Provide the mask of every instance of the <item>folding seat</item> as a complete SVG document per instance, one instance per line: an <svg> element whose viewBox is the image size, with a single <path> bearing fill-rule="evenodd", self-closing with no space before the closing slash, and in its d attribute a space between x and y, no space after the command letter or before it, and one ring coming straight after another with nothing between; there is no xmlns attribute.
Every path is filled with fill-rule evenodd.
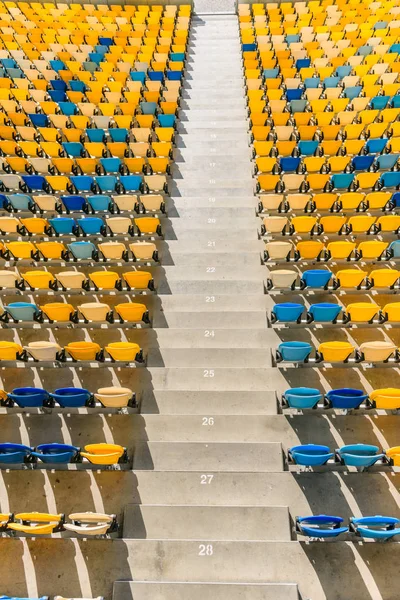
<svg viewBox="0 0 400 600"><path fill-rule="evenodd" d="M95 302L90 303L86 303L82 304L77 307L80 314L82 315L86 322L100 322L109 321L111 318L112 312L109 305L103 303Z"/></svg>
<svg viewBox="0 0 400 600"><path fill-rule="evenodd" d="M104 348L107 352L114 361L129 362L143 362L143 355L139 345L131 342L114 342L109 344Z"/></svg>
<svg viewBox="0 0 400 600"><path fill-rule="evenodd" d="M101 350L101 348L98 344L93 342L82 341L80 342L71 342L64 347L64 350L71 356L74 361L96 361Z"/></svg>
<svg viewBox="0 0 400 600"><path fill-rule="evenodd" d="M296 254L300 259L309 260L317 260L325 248L323 243L319 241L315 240L311 240L309 241L302 241L297 243L296 248Z"/></svg>
<svg viewBox="0 0 400 600"><path fill-rule="evenodd" d="M400 272L398 270L387 268L389 269L383 268L385 269L380 269L371 271L368 276L368 281L371 287L379 289L380 288L393 288L398 280L400 276Z"/></svg>
<svg viewBox="0 0 400 600"><path fill-rule="evenodd" d="M316 322L329 322L336 323L338 317L343 308L339 304L323 302L324 303L320 303L312 304L309 309L307 315L307 321L311 319Z"/></svg>
<svg viewBox="0 0 400 600"><path fill-rule="evenodd" d="M386 388L382 389L377 389L369 394L369 400L373 403L373 407L377 409L392 410L397 410L400 406L400 394L398 388ZM388 455L388 452L385 453Z"/></svg>
<svg viewBox="0 0 400 600"><path fill-rule="evenodd" d="M311 409L315 407L322 401L323 397L322 393L318 389L305 387L300 387L296 388L292 388L285 391L283 395L283 399L285 403L288 407L292 408L301 409Z"/></svg>
<svg viewBox="0 0 400 600"><path fill-rule="evenodd" d="M357 254L359 258L364 259L379 259L384 257L385 252L388 247L388 244L389 243L377 240L371 241L365 241L360 243L357 248Z"/></svg>
<svg viewBox="0 0 400 600"><path fill-rule="evenodd" d="M161 224L159 219L155 217L143 217L134 219L134 224L138 231L140 235L157 235L162 236Z"/></svg>
<svg viewBox="0 0 400 600"><path fill-rule="evenodd" d="M126 449L121 446L114 444L100 443L98 444L90 444L85 446L83 451L80 452L80 456L93 464L104 465L109 465L116 464L121 461L126 453Z"/></svg>
<svg viewBox="0 0 400 600"><path fill-rule="evenodd" d="M349 260L351 255L355 249L357 245L353 242L347 241L333 241L335 242L330 242L327 246L328 259L334 259L332 260L340 259L345 259Z"/></svg>
<svg viewBox="0 0 400 600"><path fill-rule="evenodd" d="M318 354L322 361L327 362L347 362L350 356L355 350L351 343L347 342L335 341L330 342L325 342L319 345L318 350Z"/></svg>
<svg viewBox="0 0 400 600"><path fill-rule="evenodd" d="M315 233L320 233L319 225L316 217L310 216L296 216L291 218L290 225L290 231L296 234L308 234L312 235Z"/></svg>
<svg viewBox="0 0 400 600"><path fill-rule="evenodd" d="M366 342L361 344L359 348L360 355L362 359L367 362L384 362L388 360L393 353L396 353L396 345L391 342L377 341L375 342Z"/></svg>
<svg viewBox="0 0 400 600"><path fill-rule="evenodd" d="M99 388L94 396L103 406L113 408L120 408L128 406L128 405L134 396L134 392L128 388L114 387L109 387L105 388Z"/></svg>
<svg viewBox="0 0 400 600"><path fill-rule="evenodd" d="M48 318L50 322L66 322L70 321L75 312L74 307L70 304L65 303L61 302L54 302L43 305L40 307L43 314Z"/></svg>
<svg viewBox="0 0 400 600"><path fill-rule="evenodd" d="M372 323L373 319L379 314L380 308L377 304L369 302L359 302L350 304L346 307L345 316L348 321L355 322Z"/></svg>
<svg viewBox="0 0 400 600"><path fill-rule="evenodd" d="M376 446L365 444L351 444L339 448L336 452L340 461L346 466L363 467L365 468L374 465L378 460L382 460L385 456L383 453L379 453L379 448Z"/></svg>
<svg viewBox="0 0 400 600"><path fill-rule="evenodd" d="M106 228L104 221L100 218L94 217L86 217L78 220L77 224L80 228L84 235L104 235Z"/></svg>
<svg viewBox="0 0 400 600"><path fill-rule="evenodd" d="M376 233L376 229L375 225L376 217L368 215L360 215L356 216L353 216L348 219L347 225L349 232L354 233L366 233L364 234L372 233Z"/></svg>
<svg viewBox="0 0 400 600"><path fill-rule="evenodd" d="M301 317L303 313L305 308L303 304L287 302L288 303L284 303L276 304L273 308L271 314L271 323L279 322L286 323L301 322Z"/></svg>
<svg viewBox="0 0 400 600"><path fill-rule="evenodd" d="M2 443L0 446L0 463L5 464L19 464L24 463L27 458L31 455L31 448L21 444L6 443ZM15 524L9 521L7 527L12 529L11 525Z"/></svg>
<svg viewBox="0 0 400 600"><path fill-rule="evenodd" d="M132 220L128 217L112 217L107 219L106 223L108 226L112 234L115 235L121 234L124 235L132 235Z"/></svg>
<svg viewBox="0 0 400 600"><path fill-rule="evenodd" d="M89 274L90 281L94 284L96 290L103 289L114 289L118 288L120 282L120 278L118 273L110 271L97 271Z"/></svg>
<svg viewBox="0 0 400 600"><path fill-rule="evenodd" d="M368 399L368 395L363 392L363 391L351 388L343 388L339 389L331 390L326 394L326 400L328 404L329 408L345 410L357 409L364 402Z"/></svg>
<svg viewBox="0 0 400 600"><path fill-rule="evenodd" d="M28 345L24 347L25 352L29 354L35 361L55 361L59 358L57 356L61 348L57 343L45 341L37 341L28 343Z"/></svg>
<svg viewBox="0 0 400 600"><path fill-rule="evenodd" d="M85 198L83 196L75 195L69 195L67 196L63 195L60 199L64 206L67 213L81 211L86 211L87 205Z"/></svg>
<svg viewBox="0 0 400 600"><path fill-rule="evenodd" d="M125 245L119 242L107 242L98 244L98 249L101 253L105 259L117 260L121 260L126 258L126 250Z"/></svg>
<svg viewBox="0 0 400 600"><path fill-rule="evenodd" d="M0 188L4 191L19 190L23 189L24 185L23 185L26 178L22 178L18 175L13 174L11 175L5 174L0 175Z"/></svg>
<svg viewBox="0 0 400 600"><path fill-rule="evenodd" d="M43 405L46 405L49 399L49 395L47 391L39 388L23 387L25 388L17 388L13 389L12 393L8 393L7 398L17 405L24 408L27 407L43 407Z"/></svg>
<svg viewBox="0 0 400 600"><path fill-rule="evenodd" d="M311 538L321 539L330 538L335 538L344 533L348 533L349 529L347 526L342 526L343 518L337 516L325 515L311 515L313 516L296 517L296 529L299 533L307 536Z"/></svg>
<svg viewBox="0 0 400 600"><path fill-rule="evenodd" d="M143 271L130 271L122 274L122 276L127 285L129 290L145 290L147 289L154 290L154 284L153 279L151 273Z"/></svg>
<svg viewBox="0 0 400 600"><path fill-rule="evenodd" d="M277 351L277 362L283 361L288 362L306 362L312 350L311 344L305 342L295 341L290 342L284 342L279 345Z"/></svg>
<svg viewBox="0 0 400 600"><path fill-rule="evenodd" d="M70 243L67 247L69 252L75 260L94 260L96 253L96 246L91 242L74 242Z"/></svg>
<svg viewBox="0 0 400 600"><path fill-rule="evenodd" d="M50 226L56 235L77 235L78 231L78 227L75 219L66 217L58 217L47 220Z"/></svg>
<svg viewBox="0 0 400 600"><path fill-rule="evenodd" d="M372 516L357 518L352 517L350 520L350 531L363 538L387 541L400 533L400 527L395 527L400 524L400 520L393 517L387 517L376 515L377 516Z"/></svg>
<svg viewBox="0 0 400 600"><path fill-rule="evenodd" d="M394 187L397 189L400 185L400 172L387 172L380 175L379 184L381 188L389 188Z"/></svg>
<svg viewBox="0 0 400 600"><path fill-rule="evenodd" d="M91 512L85 513L71 513L68 518L73 522L63 524L64 529L68 531L86 536L104 535L111 532L117 528L115 515L109 515Z"/></svg>
<svg viewBox="0 0 400 600"><path fill-rule="evenodd" d="M83 273L76 271L64 271L55 275L57 283L61 284L61 285L65 290L70 289L82 289L83 285L86 281L86 277Z"/></svg>
<svg viewBox="0 0 400 600"><path fill-rule="evenodd" d="M288 457L292 463L308 467L315 466L321 466L326 464L330 459L334 458L334 453L329 451L329 447L312 444L308 444L304 445L299 445L288 449Z"/></svg>
<svg viewBox="0 0 400 600"><path fill-rule="evenodd" d="M73 176L71 174L70 181L74 187L77 192L81 192L92 193L95 188L95 181L93 177L87 175L83 175Z"/></svg>
<svg viewBox="0 0 400 600"><path fill-rule="evenodd" d="M4 310L5 312L1 315L0 319L5 322L8 322L11 317L15 322L24 321L32 321L37 320L40 314L40 310L35 304L23 302L15 302L8 305L4 305Z"/></svg>

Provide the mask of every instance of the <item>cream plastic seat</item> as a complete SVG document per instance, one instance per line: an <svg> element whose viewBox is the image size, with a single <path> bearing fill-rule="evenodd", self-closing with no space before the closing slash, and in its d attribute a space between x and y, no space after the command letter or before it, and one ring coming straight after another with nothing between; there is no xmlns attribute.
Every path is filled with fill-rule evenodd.
<svg viewBox="0 0 400 600"><path fill-rule="evenodd" d="M16 282L21 280L21 278L19 274L13 271L4 270L0 270L0 288L15 288Z"/></svg>
<svg viewBox="0 0 400 600"><path fill-rule="evenodd" d="M278 210L284 201L284 194L260 194L259 197L260 204L265 211L272 210Z"/></svg>
<svg viewBox="0 0 400 600"><path fill-rule="evenodd" d="M105 535L110 528L111 524L115 521L115 517L112 515L108 515L100 513L88 512L84 513L71 513L68 518L74 523L64 523L64 528L68 531L86 536Z"/></svg>
<svg viewBox="0 0 400 600"><path fill-rule="evenodd" d="M102 322L106 321L107 317L111 310L109 305L102 303L93 302L81 304L77 307L79 311L83 316L85 320L95 322Z"/></svg>
<svg viewBox="0 0 400 600"><path fill-rule="evenodd" d="M138 197L135 195L123 194L125 195L119 195L113 196L113 200L116 205L120 211L128 211L133 212L138 201Z"/></svg>
<svg viewBox="0 0 400 600"><path fill-rule="evenodd" d="M123 258L123 255L126 250L125 244L118 242L106 242L98 244L98 248L103 255L106 259L110 259L119 260Z"/></svg>
<svg viewBox="0 0 400 600"><path fill-rule="evenodd" d="M295 282L297 280L298 274L296 271L287 270L281 269L283 270L278 270L270 272L269 277L272 282L274 287L279 288L290 288Z"/></svg>
<svg viewBox="0 0 400 600"><path fill-rule="evenodd" d="M396 350L396 345L391 342L379 341L373 342L366 342L361 344L359 349L363 354L365 361L372 362L378 362L387 360Z"/></svg>
<svg viewBox="0 0 400 600"><path fill-rule="evenodd" d="M288 220L286 216L268 216L263 219L263 224L267 233L282 233L284 229L288 224Z"/></svg>
<svg viewBox="0 0 400 600"><path fill-rule="evenodd" d="M82 284L86 281L86 277L83 273L76 271L66 271L55 274L55 276L57 281L66 289L82 289Z"/></svg>
<svg viewBox="0 0 400 600"><path fill-rule="evenodd" d="M57 343L45 341L39 341L35 342L31 342L26 346L24 348L35 360L40 361L55 361L57 352L58 352L62 349Z"/></svg>
<svg viewBox="0 0 400 600"><path fill-rule="evenodd" d="M106 222L109 228L113 234L122 234L127 235L132 225L131 219L127 217L110 217Z"/></svg>
<svg viewBox="0 0 400 600"><path fill-rule="evenodd" d="M265 248L268 253L269 260L281 259L281 260L285 259L290 253L293 247L293 245L289 242L284 242L275 241L271 242L267 242L265 245Z"/></svg>
<svg viewBox="0 0 400 600"><path fill-rule="evenodd" d="M120 387L106 387L104 388L99 388L94 396L103 406L113 408L119 408L126 407L134 394L132 390L128 388Z"/></svg>
<svg viewBox="0 0 400 600"><path fill-rule="evenodd" d="M155 253L157 253L157 249L156 245L152 242L136 242L129 244L129 248L136 260L154 260Z"/></svg>

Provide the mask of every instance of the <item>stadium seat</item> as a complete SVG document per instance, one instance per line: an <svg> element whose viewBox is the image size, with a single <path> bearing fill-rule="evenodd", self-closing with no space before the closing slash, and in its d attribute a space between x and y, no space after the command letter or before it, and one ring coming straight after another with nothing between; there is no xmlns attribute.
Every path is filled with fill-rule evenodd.
<svg viewBox="0 0 400 600"><path fill-rule="evenodd" d="M75 361L95 361L100 352L101 348L97 343L84 341L80 342L71 342L65 346L65 350L71 357Z"/></svg>
<svg viewBox="0 0 400 600"><path fill-rule="evenodd" d="M342 526L343 520L341 517L324 515L312 515L314 516L300 517L296 517L296 528L298 532L311 538L334 538L349 531L348 526Z"/></svg>
<svg viewBox="0 0 400 600"><path fill-rule="evenodd" d="M63 519L63 515L59 514L60 515L45 513L39 513L34 512L30 513L15 513L13 522L8 524L8 529L21 533L32 535L48 535L56 532L61 527Z"/></svg>
<svg viewBox="0 0 400 600"><path fill-rule="evenodd" d="M396 388L384 388L374 390L369 394L369 398L372 403L374 408L378 409L391 410L397 410L400 406L400 390Z"/></svg>
<svg viewBox="0 0 400 600"><path fill-rule="evenodd" d="M354 532L357 536L367 539L382 540L387 540L392 538L400 533L400 519L392 517L388 517L379 515L371 516L350 519L350 531Z"/></svg>
<svg viewBox="0 0 400 600"><path fill-rule="evenodd" d="M307 360L312 350L311 344L304 342L292 341L290 342L284 342L279 344L277 352L277 361L294 362L303 362Z"/></svg>
<svg viewBox="0 0 400 600"><path fill-rule="evenodd" d="M90 444L85 446L83 451L81 451L80 455L91 463L98 465L111 465L116 464L121 461L126 454L126 450L121 446L114 444L100 443L98 444Z"/></svg>
<svg viewBox="0 0 400 600"><path fill-rule="evenodd" d="M328 391L326 395L326 399L330 407L336 409L348 410L352 409L356 409L369 397L360 390L350 388L342 388Z"/></svg>
<svg viewBox="0 0 400 600"><path fill-rule="evenodd" d="M315 407L323 398L323 396L318 389L303 387L298 388L293 388L286 390L283 396L285 402L290 408L301 409L311 409Z"/></svg>
<svg viewBox="0 0 400 600"><path fill-rule="evenodd" d="M365 444L351 444L342 447L335 451L340 461L347 466L352 466L360 468L366 468L375 464L378 460L382 460L386 456L382 453L379 453L379 449L377 446Z"/></svg>
<svg viewBox="0 0 400 600"><path fill-rule="evenodd" d="M68 517L73 523L64 523L62 528L75 534L87 536L104 535L111 532L116 529L116 516L90 512L84 513L71 513Z"/></svg>
<svg viewBox="0 0 400 600"><path fill-rule="evenodd" d="M42 444L36 447L34 451L31 452L31 456L44 463L57 464L63 464L72 462L78 455L79 448L67 444L51 443L49 444Z"/></svg>
<svg viewBox="0 0 400 600"><path fill-rule="evenodd" d="M334 453L330 451L329 447L321 445L308 444L291 447L288 451L289 459L295 464L296 464L308 467L315 466L321 466L326 464L328 460L334 458Z"/></svg>

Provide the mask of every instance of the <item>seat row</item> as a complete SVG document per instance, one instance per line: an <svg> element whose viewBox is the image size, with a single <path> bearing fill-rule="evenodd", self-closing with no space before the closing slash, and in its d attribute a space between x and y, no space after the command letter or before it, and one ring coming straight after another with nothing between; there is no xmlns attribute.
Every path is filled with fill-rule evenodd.
<svg viewBox="0 0 400 600"><path fill-rule="evenodd" d="M31 195L18 193L9 195L0 194L0 208L10 212L54 213L67 214L78 212L82 212L87 214L101 212L108 212L112 214L126 212L141 214L156 213L162 214L166 212L166 206L164 196L160 194L132 195L116 195L114 196L102 194L83 196L85 195L64 195L60 196L48 195Z"/></svg>
<svg viewBox="0 0 400 600"><path fill-rule="evenodd" d="M282 396L282 406L297 409L313 409L318 407L322 403L323 407L344 410L358 409L362 405L362 407L389 410L397 410L400 406L400 389L396 388L387 388L377 389L367 394L361 390L350 388L343 388L330 390L326 393L322 393L319 389L306 387L299 387L286 390Z"/></svg>
<svg viewBox="0 0 400 600"><path fill-rule="evenodd" d="M11 407L17 406L21 408L52 408L57 405L63 408L83 408L81 407L95 408L99 406L107 408L122 408L136 406L136 394L129 388L110 386L112 387L99 388L95 393L83 388L59 388L52 392L39 388L27 387L16 388L8 393L0 389L0 399L2 406Z"/></svg>
<svg viewBox="0 0 400 600"><path fill-rule="evenodd" d="M23 290L28 289L37 291L42 290L78 291L76 292L88 291L110 290L117 291L148 291L154 291L154 281L151 273L144 271L131 271L120 274L113 271L97 271L87 274L87 275L79 271L65 271L55 274L42 270L28 271L22 274L14 271L6 270L0 271L0 289L18 289Z"/></svg>
<svg viewBox="0 0 400 600"><path fill-rule="evenodd" d="M28 512L24 513L6 513L0 514L0 531L8 535L26 534L35 536L39 535L48 535L65 531L80 535L88 536L107 535L118 531L118 525L116 516L93 512L71 513L67 518L71 521L66 523L64 514L54 514L34 512Z"/></svg>
<svg viewBox="0 0 400 600"><path fill-rule="evenodd" d="M312 158L319 158L326 157L326 160L332 170L343 171L343 165L350 164L350 158L359 156L374 155L377 157L398 152L399 146L399 136L388 138L383 137L377 138L372 136L367 139L356 140L352 139L338 140L301 140L297 141L291 140L268 140L264 139L260 140L254 139L253 144L253 158L260 157L266 157L301 158L312 171L314 167L313 161L306 160ZM265 131L256 129L254 137L265 137ZM349 156L348 162L344 164L344 157ZM287 169L288 163L284 164Z"/></svg>
<svg viewBox="0 0 400 600"><path fill-rule="evenodd" d="M307 174L289 173L280 175L268 174L262 174L257 177L256 188L257 193L262 192L282 193L284 191L291 191L306 192L310 190L329 192L336 190L350 191L365 190L378 191L382 189L398 189L400 185L400 171L387 171L385 172L341 173L332 174L326 173L313 173ZM77 177L71 176L71 189L79 190L79 186L82 187L81 180L75 183ZM18 189L16 185L12 188L7 187L7 180L3 177L17 177L16 175L0 176L0 180L7 189ZM128 183L128 187L124 186L124 191L137 191L139 188L132 189L132 184ZM29 181L25 184L29 190L35 189L28 185ZM120 176L122 186L124 184L124 176ZM23 184L27 177L22 176ZM100 177L95 177L95 183ZM140 176L128 176L132 178ZM114 190L101 190L104 191L115 191ZM82 178L86 176L77 176Z"/></svg>
<svg viewBox="0 0 400 600"><path fill-rule="evenodd" d="M83 341L73 341L62 347L57 342L41 341L30 342L26 346L22 347L19 343L4 341L0 341L0 360L10 361L41 362L63 362L72 363L81 361L88 362L116 362L131 363L135 362L138 364L144 363L144 357L143 352L138 344L130 342L114 342L110 343L104 348L95 342Z"/></svg>
<svg viewBox="0 0 400 600"><path fill-rule="evenodd" d="M349 261L378 260L383 261L398 257L398 253L400 250L400 240L396 240L390 243L379 240L364 241L359 243L347 240L339 241L331 241L325 246L322 241L313 240L297 242L295 246L292 242L280 241L270 241L265 243L265 261L295 261L304 260L327 261L334 260Z"/></svg>
<svg viewBox="0 0 400 600"><path fill-rule="evenodd" d="M326 302L311 304L307 310L303 304L287 302L285 303L275 304L271 312L270 317L271 323L295 323L308 325L312 323L332 323L341 326L350 323L358 323L382 325L384 323L400 323L400 302L388 303L382 307L373 302L359 302L349 304L345 307L339 304ZM9 307L4 307L7 312Z"/></svg>
<svg viewBox="0 0 400 600"><path fill-rule="evenodd" d="M104 443L97 443L85 445L83 450L79 447L71 445L59 443L47 443L32 447L17 443L0 443L0 465L32 463L57 464L80 463L87 461L92 464L101 465L112 465L127 462L128 458L126 449L120 445Z"/></svg>
<svg viewBox="0 0 400 600"><path fill-rule="evenodd" d="M293 447L288 450L288 460L294 464L310 467L311 466L320 466L325 465L330 462L335 462L343 465L361 468L368 468L378 463L394 466L400 465L400 446L389 448L383 453L377 446L359 443L355 444L346 445L332 452L327 446L312 444L298 445Z"/></svg>
<svg viewBox="0 0 400 600"><path fill-rule="evenodd" d="M96 194L111 193L124 194L132 192L148 193L153 192L168 192L168 185L167 176L162 174L148 175L122 175L118 174L112 175L67 175L30 175L4 174L0 173L0 191L5 192L21 191L26 193L41 192L48 194L59 193L64 194ZM397 173L386 173L392 175L397 175Z"/></svg>
<svg viewBox="0 0 400 600"><path fill-rule="evenodd" d="M400 204L400 194L397 192L393 193L385 192L372 192L366 193L362 192L328 193L310 194L304 193L298 194L290 193L286 195L282 194L265 194L259 196L259 204L258 209L260 213L265 212L277 212L281 213L292 212L304 212L308 213L319 212L323 212L340 213L341 211L348 212L385 211L396 209Z"/></svg>
<svg viewBox="0 0 400 600"><path fill-rule="evenodd" d="M61 236L66 235L75 237L92 235L101 236L128 235L132 236L151 235L162 236L160 219L154 217L142 217L132 219L126 216L106 217L83 217L76 219L69 217L58 216L54 218L47 219L40 217L23 218L0 216L0 230L3 235L14 233L22 235ZM149 204L153 206L160 206L160 198ZM388 216L382 218L387 220Z"/></svg>
<svg viewBox="0 0 400 600"><path fill-rule="evenodd" d="M399 289L400 270L385 268L374 270L368 272L357 268L340 270L335 273L326 269L313 269L307 270L301 273L294 271L282 269L271 271L267 280L267 287L269 291L278 289L285 290L300 291L308 289L335 290L345 289L349 288L354 290L385 289Z"/></svg>
<svg viewBox="0 0 400 600"><path fill-rule="evenodd" d="M335 234L339 235L356 234L360 234L373 235L381 233L392 233L397 234L400 227L400 215L391 214L378 217L367 214L364 214L355 216L347 217L343 215L332 215L319 217L315 216L293 216L289 218L285 216L268 216L263 219L261 230L261 235L278 234L290 236L297 235L308 235Z"/></svg>
<svg viewBox="0 0 400 600"><path fill-rule="evenodd" d="M317 366L323 363L329 363L356 364L361 362L384 363L396 364L400 362L400 356L398 347L395 343L387 341L377 341L365 342L356 347L351 342L337 341L324 342L320 344L316 350L308 342L296 341L281 342L276 351L276 362L279 363L285 362L303 364L308 364ZM315 351L314 357L310 357L314 349Z"/></svg>
<svg viewBox="0 0 400 600"><path fill-rule="evenodd" d="M88 324L91 323L113 323L116 321L121 324L128 323L150 324L150 319L149 312L144 304L130 302L118 304L112 309L108 304L95 302L81 304L75 307L68 303L62 302L55 302L49 303L39 306L33 303L21 302L14 302L3 306L3 312L0 316L0 322L7 323L11 322L18 323L22 322L33 323L40 323L44 325L55 322L60 323Z"/></svg>
<svg viewBox="0 0 400 600"><path fill-rule="evenodd" d="M316 539L335 538L345 533L350 533L361 538L384 541L391 539L400 533L400 519L395 517L391 517L379 515L360 517L350 517L348 526L342 526L344 519L338 516L324 515L311 515L313 516L296 517L295 521L297 533Z"/></svg>

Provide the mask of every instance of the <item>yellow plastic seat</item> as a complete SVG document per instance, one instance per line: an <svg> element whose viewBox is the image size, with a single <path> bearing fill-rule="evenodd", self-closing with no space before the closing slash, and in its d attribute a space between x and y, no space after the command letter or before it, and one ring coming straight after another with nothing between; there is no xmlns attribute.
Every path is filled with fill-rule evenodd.
<svg viewBox="0 0 400 600"><path fill-rule="evenodd" d="M382 268L384 269L380 269L374 270L370 272L368 278L373 286L374 289L385 288L394 286L397 281L400 277L400 271L393 269Z"/></svg>
<svg viewBox="0 0 400 600"><path fill-rule="evenodd" d="M51 284L56 280L53 275L47 271L42 271L38 270L36 271L28 271L23 274L23 278L26 283L33 289L49 289Z"/></svg>
<svg viewBox="0 0 400 600"><path fill-rule="evenodd" d="M296 248L298 252L301 259L310 260L317 259L319 255L323 252L324 248L324 244L322 242L315 240L316 241L312 240L308 241L301 241L297 243Z"/></svg>
<svg viewBox="0 0 400 600"><path fill-rule="evenodd" d="M21 242L17 241L15 242L6 242L5 245L6 249L14 259L30 259L35 251L36 250L35 245L31 242L25 241L27 242Z"/></svg>
<svg viewBox="0 0 400 600"><path fill-rule="evenodd" d="M358 245L357 250L360 255L363 259L378 259L388 247L388 244L389 243L377 240L369 241L362 242Z"/></svg>
<svg viewBox="0 0 400 600"><path fill-rule="evenodd" d="M386 361L396 350L396 345L391 342L378 341L374 342L366 342L361 344L359 349L362 354L365 361L370 362L377 362Z"/></svg>
<svg viewBox="0 0 400 600"><path fill-rule="evenodd" d="M329 211L337 201L338 195L334 193L321 193L313 196L313 200L317 211Z"/></svg>
<svg viewBox="0 0 400 600"><path fill-rule="evenodd" d="M86 280L86 277L84 273L77 271L66 271L55 274L55 277L58 283L60 283L63 288L68 289L82 289L83 284Z"/></svg>
<svg viewBox="0 0 400 600"><path fill-rule="evenodd" d="M101 443L97 444L89 444L84 447L84 451L80 453L82 457L86 459L92 464L107 465L117 464L124 454L126 450L121 446L116 444Z"/></svg>
<svg viewBox="0 0 400 600"><path fill-rule="evenodd" d="M115 289L117 286L120 280L119 274L117 272L109 271L97 271L89 274L89 278L93 283L97 289Z"/></svg>
<svg viewBox="0 0 400 600"><path fill-rule="evenodd" d="M77 307L79 311L82 315L86 321L93 322L105 322L111 310L109 305L103 303L95 302L91 302L82 304Z"/></svg>
<svg viewBox="0 0 400 600"><path fill-rule="evenodd" d="M384 215L379 217L376 224L381 232L392 232L396 233L400 227L400 215Z"/></svg>
<svg viewBox="0 0 400 600"><path fill-rule="evenodd" d="M107 345L105 349L114 361L118 361L129 362L133 362L137 359L140 352L140 345L130 342L115 342Z"/></svg>
<svg viewBox="0 0 400 600"><path fill-rule="evenodd" d="M116 312L120 316L123 321L132 322L141 322L143 321L148 322L148 314L146 305L139 303L133 303L129 302L119 304L114 307Z"/></svg>
<svg viewBox="0 0 400 600"><path fill-rule="evenodd" d="M385 317L388 322L400 322L400 302L395 302L393 303L389 303L384 306L382 310L382 313Z"/></svg>
<svg viewBox="0 0 400 600"><path fill-rule="evenodd" d="M33 217L31 218L20 218L21 225L25 227L29 234L44 234L45 230L49 225L48 221L46 219Z"/></svg>
<svg viewBox="0 0 400 600"><path fill-rule="evenodd" d="M18 513L14 515L14 518L17 522L8 523L7 528L17 532L33 535L48 535L53 533L55 529L61 525L63 515L59 514L58 515L46 513L30 512L32 513Z"/></svg>
<svg viewBox="0 0 400 600"><path fill-rule="evenodd" d="M325 216L321 217L319 222L325 234L329 234L332 233L337 234L341 231L345 224L346 220L344 216L340 215L333 215L331 216Z"/></svg>
<svg viewBox="0 0 400 600"><path fill-rule="evenodd" d="M126 407L132 398L134 394L132 390L128 388L116 387L108 387L104 388L99 388L94 396L102 405L106 407L119 408Z"/></svg>
<svg viewBox="0 0 400 600"><path fill-rule="evenodd" d="M367 275L368 272L357 269L346 269L336 272L336 278L339 282L341 288L358 288L361 286Z"/></svg>
<svg viewBox="0 0 400 600"><path fill-rule="evenodd" d="M81 341L83 342L71 342L65 346L65 350L74 360L79 361L95 361L97 356L101 349L101 348L97 343L91 342Z"/></svg>
<svg viewBox="0 0 400 600"><path fill-rule="evenodd" d="M4 341L0 341L0 360L17 360L18 355L22 354L23 349L20 344L13 342Z"/></svg>
<svg viewBox="0 0 400 600"><path fill-rule="evenodd" d="M396 388L383 388L374 390L369 395L370 400L373 402L376 409L391 410L396 410L400 408L400 389ZM388 456L394 456L398 454L400 459L400 448L398 447L390 450L397 450L390 454ZM387 456L389 451L386 451Z"/></svg>
<svg viewBox="0 0 400 600"><path fill-rule="evenodd" d="M62 322L66 322L70 321L71 317L74 312L74 308L71 304L60 302L54 302L42 305L40 308L50 321Z"/></svg>
<svg viewBox="0 0 400 600"><path fill-rule="evenodd" d="M367 323L372 321L380 311L380 306L372 302L359 302L350 304L346 308L346 313L349 317L352 322L362 322Z"/></svg>
<svg viewBox="0 0 400 600"><path fill-rule="evenodd" d="M62 258L62 254L65 250L65 246L60 242L54 242L51 241L47 242L36 242L36 248L45 259L50 260L55 259L53 260L58 260Z"/></svg>
<svg viewBox="0 0 400 600"><path fill-rule="evenodd" d="M121 275L131 290L132 289L145 290L149 288L153 279L152 274L148 272L142 271L129 271L131 272L126 272Z"/></svg>
<svg viewBox="0 0 400 600"><path fill-rule="evenodd" d="M347 224L351 229L351 233L367 233L371 230L377 218L369 215L356 215L358 216L353 216L348 219Z"/></svg>
<svg viewBox="0 0 400 600"><path fill-rule="evenodd" d="M330 342L325 342L320 344L318 348L318 352L322 355L324 362L343 362L347 360L353 352L354 348L351 343L347 342L334 341Z"/></svg>
<svg viewBox="0 0 400 600"><path fill-rule="evenodd" d="M372 192L367 194L365 198L365 203L366 201L368 209L383 209L391 198L392 194L389 192Z"/></svg>
<svg viewBox="0 0 400 600"><path fill-rule="evenodd" d="M327 246L327 250L329 254L331 259L335 260L336 259L348 259L354 250L356 246L355 242L345 241L336 241L330 242Z"/></svg>
<svg viewBox="0 0 400 600"><path fill-rule="evenodd" d="M313 231L317 224L317 218L312 216L296 216L291 219L291 225L294 232L299 234L304 233L310 234Z"/></svg>
<svg viewBox="0 0 400 600"><path fill-rule="evenodd" d="M140 235L161 235L161 224L159 219L155 217L143 217L141 218L135 218L134 223L139 231Z"/></svg>

